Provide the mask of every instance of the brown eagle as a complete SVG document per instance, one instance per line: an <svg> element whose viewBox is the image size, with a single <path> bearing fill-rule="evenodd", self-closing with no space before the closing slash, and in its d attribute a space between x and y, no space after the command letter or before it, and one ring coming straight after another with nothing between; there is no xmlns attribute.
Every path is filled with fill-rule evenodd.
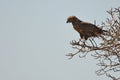
<svg viewBox="0 0 120 80"><path fill-rule="evenodd" d="M84 22L80 20L75 16L70 16L69 18L68 16L67 23L72 23L74 29L79 33L81 38L86 40L90 37L96 37L103 33L105 30L103 30L100 28L99 28L95 25L90 23Z"/></svg>

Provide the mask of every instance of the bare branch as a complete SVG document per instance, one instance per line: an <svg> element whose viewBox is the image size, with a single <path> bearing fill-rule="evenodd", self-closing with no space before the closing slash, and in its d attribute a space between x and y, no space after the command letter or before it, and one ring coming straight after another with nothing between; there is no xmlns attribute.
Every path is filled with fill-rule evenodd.
<svg viewBox="0 0 120 80"><path fill-rule="evenodd" d="M113 80L120 80L120 78L116 78L116 76L111 76L113 75L109 74L108 73L112 71L115 72L119 72L120 70L120 7L117 8L112 9L114 8L112 8L108 11L107 12L110 16L110 18L107 18L105 22L101 22L103 23L101 25L102 29L106 29L106 31L109 31L104 34L99 36L99 42L94 38L90 38L85 42L84 43L81 39L78 41L75 40L70 42L70 45L71 43L73 49L78 50L74 53L70 53L66 55L70 57L69 59L73 58L75 55L79 55L80 58L84 57L91 52L95 53L90 55L94 56L93 57L99 61L97 65L100 66L100 69L96 71L96 74L101 75L106 74L106 76L112 79ZM81 56L81 54L84 54L84 56ZM97 23L95 22L94 22L95 24Z"/></svg>

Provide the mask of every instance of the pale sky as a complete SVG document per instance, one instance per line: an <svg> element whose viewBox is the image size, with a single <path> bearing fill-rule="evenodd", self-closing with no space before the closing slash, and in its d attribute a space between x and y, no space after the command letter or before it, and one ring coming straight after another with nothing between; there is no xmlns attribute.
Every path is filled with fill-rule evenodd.
<svg viewBox="0 0 120 80"><path fill-rule="evenodd" d="M74 31L71 24L66 24L66 20L68 16L74 15L81 19L82 20L87 21L93 23L95 19L99 25L100 25L103 20L104 22L107 16L108 18L108 13L107 15L106 11L113 7L118 7L120 4L120 0L0 0L0 80L100 80L104 79L104 75L100 77L95 74L95 70L96 70L100 67L97 67L95 59L90 55L85 58L81 59L77 56L70 60L65 55L70 52L74 52L74 51L69 43L72 40L77 40L80 38L79 37L78 33Z"/></svg>

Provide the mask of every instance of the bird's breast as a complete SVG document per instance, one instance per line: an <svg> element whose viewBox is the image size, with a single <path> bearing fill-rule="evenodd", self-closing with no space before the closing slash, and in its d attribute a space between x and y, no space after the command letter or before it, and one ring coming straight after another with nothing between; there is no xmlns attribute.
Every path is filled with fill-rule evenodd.
<svg viewBox="0 0 120 80"><path fill-rule="evenodd" d="M73 26L73 27L77 32L82 33L84 31L78 26Z"/></svg>

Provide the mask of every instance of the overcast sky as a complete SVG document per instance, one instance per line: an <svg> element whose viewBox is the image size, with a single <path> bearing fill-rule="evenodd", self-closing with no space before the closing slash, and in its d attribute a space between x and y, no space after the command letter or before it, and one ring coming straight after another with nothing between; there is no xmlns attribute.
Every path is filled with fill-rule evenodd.
<svg viewBox="0 0 120 80"><path fill-rule="evenodd" d="M74 31L71 24L66 24L66 20L68 16L72 15L76 16L82 20L87 21L93 23L95 19L99 25L100 25L103 20L104 22L107 16L108 18L108 13L107 15L106 11L113 7L118 7L120 4L120 0L0 0L0 80L98 80L102 79L104 76L99 77L95 74L95 70L99 69L96 65L97 62L90 55L85 58L80 59L78 56L75 57L71 60L67 60L69 59L65 55L70 52L74 52L74 51L69 43L72 40L77 40L80 38L79 37L78 33Z"/></svg>

